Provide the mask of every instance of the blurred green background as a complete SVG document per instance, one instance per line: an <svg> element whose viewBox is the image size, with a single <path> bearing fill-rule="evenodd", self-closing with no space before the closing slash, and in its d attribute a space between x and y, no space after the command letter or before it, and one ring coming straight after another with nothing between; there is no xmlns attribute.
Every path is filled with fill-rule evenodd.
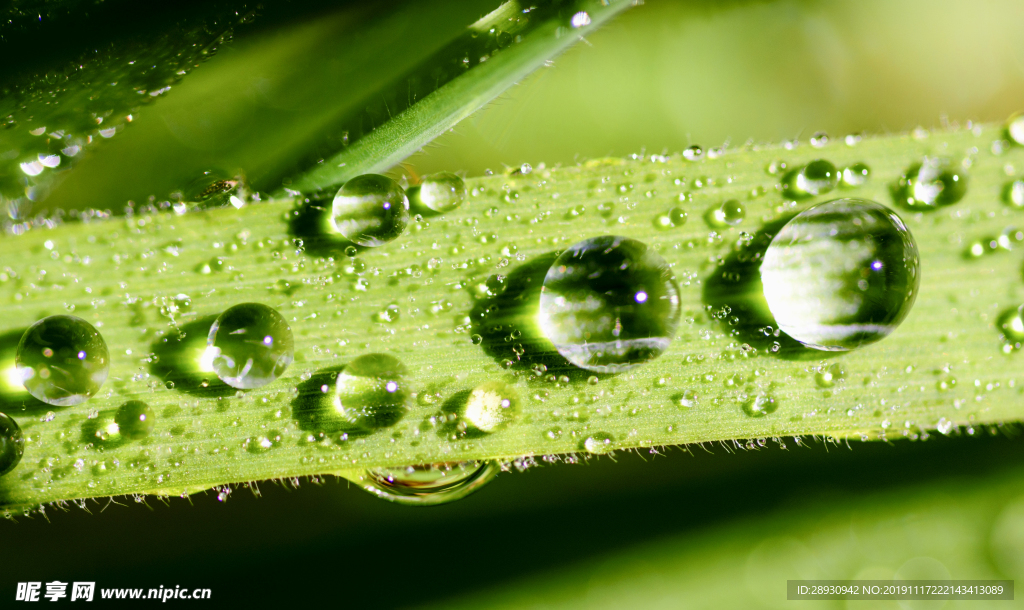
<svg viewBox="0 0 1024 610"><path fill-rule="evenodd" d="M880 603L785 602L786 578L1015 578L1024 574L1024 445L1012 429L915 442L795 447L733 452L722 447L599 459L584 465L552 465L502 476L478 494L448 506L426 509L393 506L335 481L292 489L262 482L262 499L240 488L222 505L213 494L180 501L93 505L3 525L2 539L9 558L1 583L6 597L20 580L96 580L99 586L211 586L215 604L328 603L366 607L437 605L532 607L879 607ZM881 133L977 121L998 122L1024 106L1024 2L746 0L677 2L650 0L605 27L410 159L397 173L454 170L472 175L525 162L569 163L597 156L680 150L693 143L707 146L802 139L817 131ZM352 94L408 70L413 55L430 52L497 3L482 2L343 5L320 4L286 18L258 19L164 96L134 112L132 124L87 153L39 193L37 208L112 207L163 196L210 166L243 172L261 189L275 189L318 135L366 100ZM987 602L1002 608L1021 602Z"/></svg>

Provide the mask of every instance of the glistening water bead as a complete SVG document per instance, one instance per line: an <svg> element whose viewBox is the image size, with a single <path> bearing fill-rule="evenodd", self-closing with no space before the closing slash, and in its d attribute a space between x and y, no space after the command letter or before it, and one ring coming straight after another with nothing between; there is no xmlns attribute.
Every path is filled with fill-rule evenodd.
<svg viewBox="0 0 1024 610"><path fill-rule="evenodd" d="M68 406L82 403L97 393L108 376L110 360L106 344L99 332L82 318L66 315L54 315L38 321L25 332L18 345L16 363L19 378L32 396L48 404L59 406Z"/></svg>
<svg viewBox="0 0 1024 610"><path fill-rule="evenodd" d="M760 273L768 306L781 331L808 347L829 351L847 351L879 340L890 334L908 314L915 300L919 283L919 260L916 244L908 228L893 211L875 202L859 199L839 199L811 207L790 220L772 240L765 254Z"/></svg>
<svg viewBox="0 0 1024 610"><path fill-rule="evenodd" d="M482 384L473 389L465 405L462 416L468 427L476 431L487 433L498 431L508 426L517 417L519 410L519 398L518 393L514 387L502 381L491 381Z"/></svg>
<svg viewBox="0 0 1024 610"><path fill-rule="evenodd" d="M538 319L541 330L563 357L580 368L597 372L618 373L652 360L664 352L673 338L680 315L679 289L664 259L642 242L621 236L601 236L577 243L558 256L543 280Z"/></svg>
<svg viewBox="0 0 1024 610"><path fill-rule="evenodd" d="M405 229L409 220L409 202L404 190L393 180L385 176L373 174L365 174L349 180L339 191L333 200L331 221L335 229L344 237L357 245L367 247L375 247L396 239Z"/></svg>
<svg viewBox="0 0 1024 610"><path fill-rule="evenodd" d="M24 451L24 438L21 429L15 421L4 413L0 413L0 476L5 475L15 468L22 458Z"/></svg>
<svg viewBox="0 0 1024 610"><path fill-rule="evenodd" d="M424 177L420 185L410 188L407 192L410 202L421 205L437 213L443 213L451 211L459 207L467 199L467 189L463 180L458 176L450 172L441 172Z"/></svg>
<svg viewBox="0 0 1024 610"><path fill-rule="evenodd" d="M908 208L914 210L929 210L956 203L966 194L968 183L968 174L963 167L946 158L925 157L922 161L911 166L898 181L896 188L896 199Z"/></svg>
<svg viewBox="0 0 1024 610"><path fill-rule="evenodd" d="M386 354L368 354L358 357L347 364L339 375L336 382L334 407L340 416L351 425L367 430L389 427L400 421L407 411L409 392L405 380L406 368L398 359Z"/></svg>
<svg viewBox="0 0 1024 610"><path fill-rule="evenodd" d="M789 172L783 179L782 183L786 194L795 198L811 197L827 193L835 188L839 180L839 172L832 163L824 159L818 159Z"/></svg>
<svg viewBox="0 0 1024 610"><path fill-rule="evenodd" d="M277 379L293 361L293 334L285 319L273 308L257 303L243 303L227 309L216 319L209 332L206 351L203 358L204 362L225 383L238 389L251 389L261 387Z"/></svg>
<svg viewBox="0 0 1024 610"><path fill-rule="evenodd" d="M495 461L419 465L406 467L369 469L358 473L342 473L346 478L360 485L367 491L382 499L404 505L427 506L443 504L464 498L493 480L501 469Z"/></svg>

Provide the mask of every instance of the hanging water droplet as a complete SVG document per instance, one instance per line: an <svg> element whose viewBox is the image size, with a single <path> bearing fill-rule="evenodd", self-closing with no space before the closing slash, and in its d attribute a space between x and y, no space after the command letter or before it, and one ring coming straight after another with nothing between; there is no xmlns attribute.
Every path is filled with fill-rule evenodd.
<svg viewBox="0 0 1024 610"><path fill-rule="evenodd" d="M1009 118L1006 125L1006 133L1008 138L1019 145L1024 145L1024 113L1016 113Z"/></svg>
<svg viewBox="0 0 1024 610"><path fill-rule="evenodd" d="M591 19L588 13L584 11L581 11L574 14L571 19L570 23L573 28L578 28L586 26L591 24Z"/></svg>
<svg viewBox="0 0 1024 610"><path fill-rule="evenodd" d="M475 387L466 401L462 417L471 428L484 433L490 433L507 427L518 415L520 402L518 393L514 387L502 381L490 381Z"/></svg>
<svg viewBox="0 0 1024 610"><path fill-rule="evenodd" d="M541 330L562 356L578 367L598 372L618 373L642 364L660 355L672 341L680 314L678 287L665 260L640 241L618 236L602 236L576 243L560 255L547 272L542 286L538 319Z"/></svg>
<svg viewBox="0 0 1024 610"><path fill-rule="evenodd" d="M704 151L700 146L696 145L692 145L683 151L683 157L687 160L692 161L696 161L702 159L704 155Z"/></svg>
<svg viewBox="0 0 1024 610"><path fill-rule="evenodd" d="M404 505L427 506L443 504L464 498L490 482L500 471L500 466L495 461L469 462L422 465L405 467L369 469L358 473L342 473L346 478L360 485L367 491L382 499Z"/></svg>
<svg viewBox="0 0 1024 610"><path fill-rule="evenodd" d="M605 454L610 452L614 449L613 445L614 437L610 434L602 432L598 432L584 440L582 445L584 450L592 454Z"/></svg>
<svg viewBox="0 0 1024 610"><path fill-rule="evenodd" d="M336 382L334 407L344 420L355 426L365 429L374 429L392 426L403 418L406 412L410 394L405 380L406 368L398 359L386 354L364 354L347 364L339 375Z"/></svg>
<svg viewBox="0 0 1024 610"><path fill-rule="evenodd" d="M965 169L947 158L925 157L922 161L911 166L900 178L896 187L897 199L907 207L914 210L928 210L958 202L967 193L968 175Z"/></svg>
<svg viewBox="0 0 1024 610"><path fill-rule="evenodd" d="M0 477L12 471L18 464L22 458L24 451L24 437L21 429L13 419L4 413L0 413Z"/></svg>
<svg viewBox="0 0 1024 610"><path fill-rule="evenodd" d="M118 408L114 420L121 435L130 440L139 440L148 436L154 427L155 413L145 402L133 400L125 403Z"/></svg>
<svg viewBox="0 0 1024 610"><path fill-rule="evenodd" d="M98 331L86 321L70 315L54 315L37 322L24 333L18 346L16 361L19 376L25 387L35 398L52 405L67 406L78 404L87 400L98 391L108 376L110 362L106 344Z"/></svg>
<svg viewBox="0 0 1024 610"><path fill-rule="evenodd" d="M835 188L839 179L838 171L832 163L824 159L818 159L788 172L782 181L786 194L795 198L802 198L815 196L827 193Z"/></svg>
<svg viewBox="0 0 1024 610"><path fill-rule="evenodd" d="M203 359L206 370L213 370L224 383L239 389L253 389L269 384L280 376L293 361L293 334L285 319L273 308L257 303L243 303L225 310L211 326Z"/></svg>
<svg viewBox="0 0 1024 610"><path fill-rule="evenodd" d="M858 162L843 169L841 175L841 186L848 188L853 188L861 186L866 182L870 175L870 169L866 164Z"/></svg>
<svg viewBox="0 0 1024 610"><path fill-rule="evenodd" d="M736 199L724 201L721 205L711 208L705 215L705 219L709 226L716 228L721 228L738 225L746 218L746 211L743 205Z"/></svg>
<svg viewBox="0 0 1024 610"><path fill-rule="evenodd" d="M407 193L410 204L423 206L437 213L443 213L451 211L463 204L467 197L467 189L463 180L458 176L449 172L441 172L425 176L419 186L409 188Z"/></svg>
<svg viewBox="0 0 1024 610"><path fill-rule="evenodd" d="M892 332L908 314L915 300L919 283L919 260L916 244L909 230L896 214L882 205L863 199L840 199L814 206L791 219L769 244L760 270L765 296L770 310L781 330L807 347L829 351L845 351L880 340Z"/></svg>
<svg viewBox="0 0 1024 610"><path fill-rule="evenodd" d="M331 221L338 232L356 245L367 247L376 247L395 239L404 231L409 221L409 202L403 189L393 180L385 176L374 174L366 174L349 180L334 197Z"/></svg>

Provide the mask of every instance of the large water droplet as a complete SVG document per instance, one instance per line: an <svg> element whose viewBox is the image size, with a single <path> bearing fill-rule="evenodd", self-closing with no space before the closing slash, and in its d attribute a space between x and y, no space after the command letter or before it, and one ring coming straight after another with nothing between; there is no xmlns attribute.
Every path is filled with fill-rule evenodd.
<svg viewBox="0 0 1024 610"><path fill-rule="evenodd" d="M257 303L243 303L225 310L211 326L203 359L205 364L226 384L239 389L249 389L261 387L277 379L293 361L293 334L285 319L273 308Z"/></svg>
<svg viewBox="0 0 1024 610"><path fill-rule="evenodd" d="M464 181L458 176L449 172L441 172L424 177L420 185L409 189L407 194L411 204L416 205L421 205L435 212L444 213L458 208L467 198L467 190Z"/></svg>
<svg viewBox="0 0 1024 610"><path fill-rule="evenodd" d="M343 475L378 497L398 504L424 506L444 504L464 498L488 483L501 471L499 465L493 461L475 462L477 461L448 464L436 464L405 467L368 469L358 474Z"/></svg>
<svg viewBox="0 0 1024 610"><path fill-rule="evenodd" d="M783 186L787 195L796 198L812 197L829 192L835 188L839 179L839 172L832 163L824 159L819 159L790 171L783 179Z"/></svg>
<svg viewBox="0 0 1024 610"><path fill-rule="evenodd" d="M488 433L503 429L509 425L517 417L519 410L519 395L515 388L502 381L484 382L472 390L466 402L463 413L463 418L469 427L481 432Z"/></svg>
<svg viewBox="0 0 1024 610"><path fill-rule="evenodd" d="M365 354L351 361L338 376L335 389L335 408L344 420L355 426L365 429L374 429L392 426L406 414L409 397L409 390L405 380L406 368L398 359L386 354Z"/></svg>
<svg viewBox="0 0 1024 610"><path fill-rule="evenodd" d="M24 451L24 438L21 429L15 421L4 413L0 413L0 476L5 475L15 468L22 458Z"/></svg>
<svg viewBox="0 0 1024 610"><path fill-rule="evenodd" d="M956 203L966 194L968 183L968 175L965 169L947 158L925 157L922 161L911 166L901 177L896 186L896 198L907 207L914 210L928 210Z"/></svg>
<svg viewBox="0 0 1024 610"><path fill-rule="evenodd" d="M139 440L148 436L152 430L155 422L155 412L145 403L138 400L132 400L123 404L117 411L114 419L119 431L124 438L131 440Z"/></svg>
<svg viewBox="0 0 1024 610"><path fill-rule="evenodd" d="M767 303L781 330L807 347L830 351L845 351L880 340L892 332L909 312L916 297L919 280L919 260L916 244L908 228L894 212L877 203L859 199L841 199L814 206L791 219L774 238L767 249L760 271Z"/></svg>
<svg viewBox="0 0 1024 610"><path fill-rule="evenodd" d="M562 356L580 368L605 373L618 373L644 363L660 355L668 346L674 335L680 314L678 287L665 260L640 241L618 236L602 236L579 242L561 254L547 272L542 287L538 320L541 330Z"/></svg>
<svg viewBox="0 0 1024 610"><path fill-rule="evenodd" d="M67 315L55 315L40 320L27 330L21 339L17 350L16 365L21 379L26 389L36 398L51 405L66 406L82 403L94 395L100 388L108 376L110 361L106 344L98 331L83 319Z"/></svg>
<svg viewBox="0 0 1024 610"><path fill-rule="evenodd" d="M403 189L393 180L385 176L373 174L366 174L352 179L341 188L333 200L332 223L338 232L353 243L366 247L375 247L396 239L405 229L409 220L409 202Z"/></svg>

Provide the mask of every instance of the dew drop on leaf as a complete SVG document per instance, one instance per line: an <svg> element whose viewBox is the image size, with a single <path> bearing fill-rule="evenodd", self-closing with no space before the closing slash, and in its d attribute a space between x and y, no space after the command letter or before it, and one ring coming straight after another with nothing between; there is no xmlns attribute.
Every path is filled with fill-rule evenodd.
<svg viewBox="0 0 1024 610"><path fill-rule="evenodd" d="M906 207L915 211L930 210L958 202L966 194L968 183L968 175L965 169L947 158L933 157L925 157L922 161L911 165L900 178L896 186L897 200Z"/></svg>
<svg viewBox="0 0 1024 610"><path fill-rule="evenodd" d="M0 413L0 476L7 474L17 466L24 454L24 437L21 429L13 419L4 413Z"/></svg>
<svg viewBox="0 0 1024 610"><path fill-rule="evenodd" d="M284 318L274 308L258 303L243 303L225 310L211 326L202 363L225 383L237 389L253 389L269 384L280 376L292 362L294 352L292 331Z"/></svg>
<svg viewBox="0 0 1024 610"><path fill-rule="evenodd" d="M98 391L108 377L110 361L106 343L98 331L86 321L74 316L56 315L42 319L29 328L22 337L18 346L16 361L18 373L26 389L36 398L48 404L59 406L67 406L79 404L89 399Z"/></svg>
<svg viewBox="0 0 1024 610"><path fill-rule="evenodd" d="M369 247L380 246L397 238L405 229L409 221L409 202L403 189L393 180L385 176L374 174L366 174L349 180L339 191L333 200L331 221L335 229L344 237L358 246Z"/></svg>

